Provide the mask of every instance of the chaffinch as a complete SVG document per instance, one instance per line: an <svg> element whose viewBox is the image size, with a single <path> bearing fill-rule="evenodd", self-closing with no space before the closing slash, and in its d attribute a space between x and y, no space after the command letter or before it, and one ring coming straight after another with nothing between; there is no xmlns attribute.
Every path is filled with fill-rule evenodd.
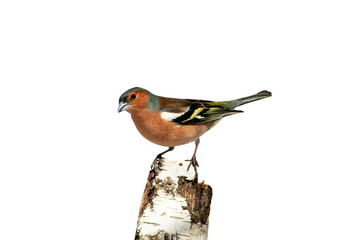
<svg viewBox="0 0 353 240"><path fill-rule="evenodd" d="M119 99L119 105L118 112L126 111L130 113L133 121L140 134L150 141L156 144L169 147L167 150L157 155L154 164L166 153L173 150L175 146L181 145L195 141L195 150L188 168L192 164L195 169L196 177L197 175L197 168L198 164L196 160L196 152L200 141L199 137L209 130L219 122L224 117L243 112L239 110L235 110L235 108L244 104L265 98L270 97L271 93L265 90L250 96L229 101L222 101L216 102L212 101L188 99L167 98L155 95L145 89L139 87L135 87L124 92Z"/></svg>

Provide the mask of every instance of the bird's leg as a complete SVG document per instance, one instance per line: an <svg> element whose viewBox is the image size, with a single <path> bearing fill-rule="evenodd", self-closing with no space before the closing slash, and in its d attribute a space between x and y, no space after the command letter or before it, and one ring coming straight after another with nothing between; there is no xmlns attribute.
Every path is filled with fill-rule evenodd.
<svg viewBox="0 0 353 240"><path fill-rule="evenodd" d="M200 141L199 137L195 142L195 148L194 153L191 159L192 160L186 160L191 162L190 163L187 169L187 172L192 164L193 166L195 171L196 179L198 174L197 171L197 167L199 167L198 163L196 159L196 154L198 146L200 142Z"/></svg>
<svg viewBox="0 0 353 240"><path fill-rule="evenodd" d="M162 155L163 155L168 152L172 151L174 148L175 147L169 147L167 150L162 152L163 153L158 154L154 160L152 166L151 164L151 168L154 169L156 166L157 162L161 159L162 159Z"/></svg>
<svg viewBox="0 0 353 240"><path fill-rule="evenodd" d="M156 156L156 159L162 159L162 155L163 155L168 152L172 151L174 148L175 147L170 147L165 151L164 151Z"/></svg>

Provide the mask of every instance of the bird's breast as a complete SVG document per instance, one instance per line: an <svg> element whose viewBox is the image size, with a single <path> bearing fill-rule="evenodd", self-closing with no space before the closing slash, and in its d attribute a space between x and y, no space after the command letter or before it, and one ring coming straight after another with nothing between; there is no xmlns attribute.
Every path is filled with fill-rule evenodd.
<svg viewBox="0 0 353 240"><path fill-rule="evenodd" d="M194 141L207 131L210 127L206 125L180 125L174 122L165 119L161 117L161 112L159 111L154 112L147 110L139 110L141 111L131 112L131 116L134 123L140 134L150 141L156 144L169 147L172 146L182 145Z"/></svg>

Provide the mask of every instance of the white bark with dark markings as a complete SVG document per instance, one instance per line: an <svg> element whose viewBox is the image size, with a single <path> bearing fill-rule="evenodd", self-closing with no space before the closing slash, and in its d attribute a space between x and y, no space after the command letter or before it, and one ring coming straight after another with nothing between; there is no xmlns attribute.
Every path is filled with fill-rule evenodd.
<svg viewBox="0 0 353 240"><path fill-rule="evenodd" d="M192 167L187 171L189 162L166 159L162 159L159 163L155 170L151 170L149 174L145 190L142 198L135 239L146 239L193 240L206 240L208 232L208 219L212 195L212 188L202 183L197 183L195 179L195 173Z"/></svg>

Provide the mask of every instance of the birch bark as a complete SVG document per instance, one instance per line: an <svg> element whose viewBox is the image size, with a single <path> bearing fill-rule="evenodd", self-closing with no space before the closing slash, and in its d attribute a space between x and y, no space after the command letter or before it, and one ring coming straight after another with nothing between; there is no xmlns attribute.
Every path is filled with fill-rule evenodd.
<svg viewBox="0 0 353 240"><path fill-rule="evenodd" d="M143 195L140 208L136 231L135 240L150 240L155 239L172 240L206 240L208 232L208 219L209 215L212 195L212 191L211 187L203 183L198 183L192 166L187 172L189 162L166 159L162 159L153 170L149 172L147 183Z"/></svg>

